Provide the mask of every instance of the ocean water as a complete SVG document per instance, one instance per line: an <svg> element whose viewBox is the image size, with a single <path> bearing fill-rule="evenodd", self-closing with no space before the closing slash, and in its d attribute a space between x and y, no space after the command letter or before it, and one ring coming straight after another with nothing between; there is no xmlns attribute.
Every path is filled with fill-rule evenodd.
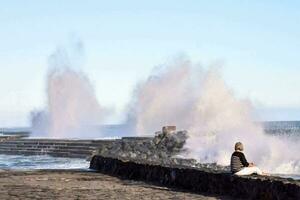
<svg viewBox="0 0 300 200"><path fill-rule="evenodd" d="M300 175L295 174L297 175L294 174L275 174L272 176L276 176L284 178L291 178L295 180L300 180Z"/></svg>
<svg viewBox="0 0 300 200"><path fill-rule="evenodd" d="M280 135L285 135L295 137L300 137L300 121L269 121L267 122L263 122L263 126L265 130L265 132L269 134Z"/></svg>
<svg viewBox="0 0 300 200"><path fill-rule="evenodd" d="M27 156L17 155L6 155L0 154L0 169L9 170L23 170L44 169L80 169L85 170L89 169L89 161L85 160L86 159L68 158L61 158L44 155Z"/></svg>

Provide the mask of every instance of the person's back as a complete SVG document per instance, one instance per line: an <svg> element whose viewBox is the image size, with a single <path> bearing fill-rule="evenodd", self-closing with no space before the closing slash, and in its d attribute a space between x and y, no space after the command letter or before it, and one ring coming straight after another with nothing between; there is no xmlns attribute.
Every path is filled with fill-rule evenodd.
<svg viewBox="0 0 300 200"><path fill-rule="evenodd" d="M249 165L249 164L246 159L243 153L239 151L236 151L232 154L231 159L231 165L230 163L231 168L231 172L234 173L238 172L239 171L244 167L248 167Z"/></svg>
<svg viewBox="0 0 300 200"><path fill-rule="evenodd" d="M231 157L231 162L230 164L231 168L231 172L236 175L249 175L255 173L261 175L267 175L264 173L257 167L252 163L248 163L242 151L244 150L243 145L241 142L237 142L235 145L235 150Z"/></svg>

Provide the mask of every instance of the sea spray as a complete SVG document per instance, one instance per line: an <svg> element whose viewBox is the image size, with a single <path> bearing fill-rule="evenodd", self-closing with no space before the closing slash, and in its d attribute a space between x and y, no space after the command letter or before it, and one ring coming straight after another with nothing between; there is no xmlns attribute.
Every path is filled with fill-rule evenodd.
<svg viewBox="0 0 300 200"><path fill-rule="evenodd" d="M135 123L134 124L137 135L148 135L154 132L160 127L167 125L175 125L180 129L186 129L189 133L185 146L186 150L184 156L198 159L199 162L216 162L223 165L228 165L233 148L234 142L240 141L244 143L245 147L245 153L249 161L253 161L263 169L273 173L289 173L300 174L299 167L300 156L297 152L297 147L300 143L289 139L283 140L281 138L269 136L264 133L263 129L253 116L254 109L249 100L243 100L237 99L225 83L221 76L219 71L215 68L205 70L198 66L193 65L189 60L183 60L178 62L172 63L162 72L151 76L144 82L139 84L135 92L132 109L130 115L130 121Z"/></svg>
<svg viewBox="0 0 300 200"><path fill-rule="evenodd" d="M48 77L48 81L49 125L49 131L50 137L78 137L82 138L89 137L95 137L100 136L99 131L97 136L97 127L101 122L106 112L99 104L89 81L86 76L81 73L72 70L68 68L65 69L51 72Z"/></svg>
<svg viewBox="0 0 300 200"><path fill-rule="evenodd" d="M187 119L187 113L192 108L188 108L189 105L193 105L189 102L192 98L186 97L191 94L187 89L189 86L189 63L182 63L182 65L175 67L170 71L164 71L157 75L150 76L146 82L140 84L136 90L132 104L130 114L130 121L134 121L135 132L140 136L153 134L158 128L168 124L176 123L177 127L183 128L187 128L187 121L181 119Z"/></svg>
<svg viewBox="0 0 300 200"><path fill-rule="evenodd" d="M83 59L77 58L76 59L65 49L59 48L50 56L49 63L49 67L47 79L47 107L45 110L41 111L32 112L32 130L33 136L44 136L52 138L90 138L101 137L100 129L99 126L108 113L106 109L100 105L97 99L92 86L88 78L80 69L80 61ZM79 55L82 50L82 44L75 44L72 52L77 52L75 56L80 57Z"/></svg>

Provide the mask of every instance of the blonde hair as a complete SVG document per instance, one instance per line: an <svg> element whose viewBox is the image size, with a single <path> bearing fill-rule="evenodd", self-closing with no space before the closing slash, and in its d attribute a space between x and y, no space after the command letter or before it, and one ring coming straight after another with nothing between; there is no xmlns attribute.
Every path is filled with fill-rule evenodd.
<svg viewBox="0 0 300 200"><path fill-rule="evenodd" d="M238 151L243 151L244 147L243 149L243 144L241 142L237 142L236 144L235 142L235 150Z"/></svg>

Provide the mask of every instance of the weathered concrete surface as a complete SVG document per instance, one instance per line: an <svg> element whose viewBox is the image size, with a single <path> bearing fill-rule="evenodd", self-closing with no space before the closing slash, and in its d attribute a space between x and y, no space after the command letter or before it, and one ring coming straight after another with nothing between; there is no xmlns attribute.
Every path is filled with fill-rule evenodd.
<svg viewBox="0 0 300 200"><path fill-rule="evenodd" d="M300 199L300 181L271 177L263 177L255 176L241 177L233 176L229 173L210 171L202 171L198 169L163 166L121 161L121 160L99 156L94 156L91 161L90 168L100 171L100 172L125 178L135 180L140 180L157 183L170 187L180 188L196 192L205 192L213 194L225 195L229 195L236 198L251 199Z"/></svg>
<svg viewBox="0 0 300 200"><path fill-rule="evenodd" d="M4 171L0 172L0 200L13 200L20 199L24 200L45 199L54 200L52 199L63 200L76 200L74 199L85 200L101 199L110 200L148 200L152 199L159 200L168 200L166 199L182 200L186 199L193 200L200 200L207 199L212 200L217 199L221 199L221 197L210 196L190 193L183 191L175 191L165 187L146 184L147 183L128 180L122 180L118 178L99 173L78 171L56 170L44 170L40 171Z"/></svg>
<svg viewBox="0 0 300 200"><path fill-rule="evenodd" d="M26 137L22 135L0 135L0 142L3 142L11 140L15 140L20 139Z"/></svg>
<svg viewBox="0 0 300 200"><path fill-rule="evenodd" d="M62 157L83 158L85 159L91 156L93 152L101 146L112 142L109 140L82 140L60 139L38 139L22 138L11 136L9 138L0 142L0 154L25 155L49 155L57 157Z"/></svg>

